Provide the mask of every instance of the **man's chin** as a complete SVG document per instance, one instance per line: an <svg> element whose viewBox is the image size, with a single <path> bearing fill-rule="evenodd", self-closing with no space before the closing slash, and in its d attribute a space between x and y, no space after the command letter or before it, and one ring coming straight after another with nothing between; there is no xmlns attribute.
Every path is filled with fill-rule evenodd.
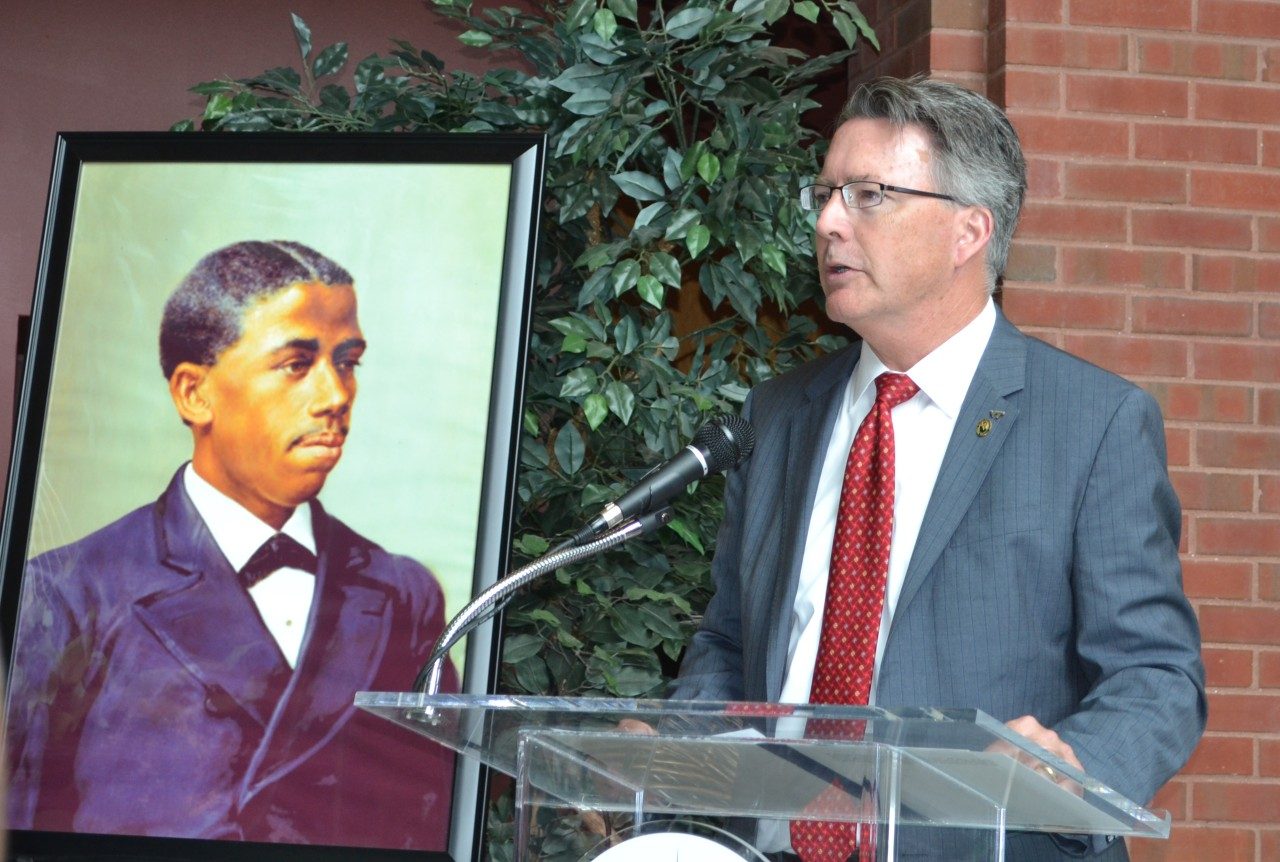
<svg viewBox="0 0 1280 862"><path fill-rule="evenodd" d="M321 492L337 460L304 458L295 460L292 478L289 482L289 496L299 504L311 500Z"/></svg>
<svg viewBox="0 0 1280 862"><path fill-rule="evenodd" d="M828 318L834 322L856 329L856 324L867 317L869 312L866 293L847 286L839 288L827 294L825 298L825 312Z"/></svg>

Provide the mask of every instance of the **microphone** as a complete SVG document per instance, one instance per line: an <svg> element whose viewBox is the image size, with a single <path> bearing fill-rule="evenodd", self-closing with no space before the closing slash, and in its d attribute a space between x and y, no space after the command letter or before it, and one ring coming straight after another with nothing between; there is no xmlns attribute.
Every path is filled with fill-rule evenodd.
<svg viewBox="0 0 1280 862"><path fill-rule="evenodd" d="M693 482L737 466L749 457L754 447L755 435L749 423L740 417L728 415L716 418L698 431L691 443L670 460L651 471L634 486L615 501L609 504L588 524L581 529L568 541L575 546L626 520L642 515L666 504Z"/></svg>

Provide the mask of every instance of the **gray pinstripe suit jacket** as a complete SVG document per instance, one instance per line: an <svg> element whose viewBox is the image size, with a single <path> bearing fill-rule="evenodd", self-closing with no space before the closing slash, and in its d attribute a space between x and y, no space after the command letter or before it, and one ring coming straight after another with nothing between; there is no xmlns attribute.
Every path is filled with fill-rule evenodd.
<svg viewBox="0 0 1280 862"><path fill-rule="evenodd" d="M1124 380L1019 332L1001 314L958 416L905 578L877 679L877 702L886 706L976 707L1003 721L1029 713L1065 738L1091 775L1143 803L1186 762L1202 731L1207 714L1197 621L1183 593L1177 552L1181 510L1168 480L1162 419L1152 398ZM841 396L860 353L857 344L758 386L748 399L744 413L759 437L753 458L728 477L725 515L712 568L716 591L683 662L673 698L777 701L784 679L790 616L817 481ZM1016 855L1022 858L1052 858L1057 855L1048 840ZM975 434L976 424L1000 412L986 437Z"/></svg>

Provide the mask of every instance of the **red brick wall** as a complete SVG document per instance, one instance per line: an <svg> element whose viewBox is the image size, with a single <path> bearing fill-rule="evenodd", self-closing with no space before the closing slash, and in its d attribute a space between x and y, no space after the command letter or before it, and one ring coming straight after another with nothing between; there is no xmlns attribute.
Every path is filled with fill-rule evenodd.
<svg viewBox="0 0 1280 862"><path fill-rule="evenodd" d="M1210 697L1209 731L1189 764L1153 802L1171 811L1176 821L1170 842L1135 841L1131 845L1136 860L1280 860L1280 1L1266 0L867 0L862 5L883 40L882 54L863 53L855 62L854 77L927 71L985 93L1007 109L1022 137L1029 164L1029 197L1012 256L1002 306L1013 320L1038 336L1134 380L1158 398L1167 421L1171 473L1184 507L1183 576L1203 626Z"/></svg>

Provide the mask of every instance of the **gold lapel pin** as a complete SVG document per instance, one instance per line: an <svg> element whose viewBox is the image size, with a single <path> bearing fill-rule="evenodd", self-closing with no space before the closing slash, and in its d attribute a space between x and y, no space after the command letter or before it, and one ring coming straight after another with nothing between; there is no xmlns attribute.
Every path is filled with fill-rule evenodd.
<svg viewBox="0 0 1280 862"><path fill-rule="evenodd" d="M992 423L990 419L984 418L978 422L976 429L977 437L984 438L989 435L992 429Z"/></svg>

